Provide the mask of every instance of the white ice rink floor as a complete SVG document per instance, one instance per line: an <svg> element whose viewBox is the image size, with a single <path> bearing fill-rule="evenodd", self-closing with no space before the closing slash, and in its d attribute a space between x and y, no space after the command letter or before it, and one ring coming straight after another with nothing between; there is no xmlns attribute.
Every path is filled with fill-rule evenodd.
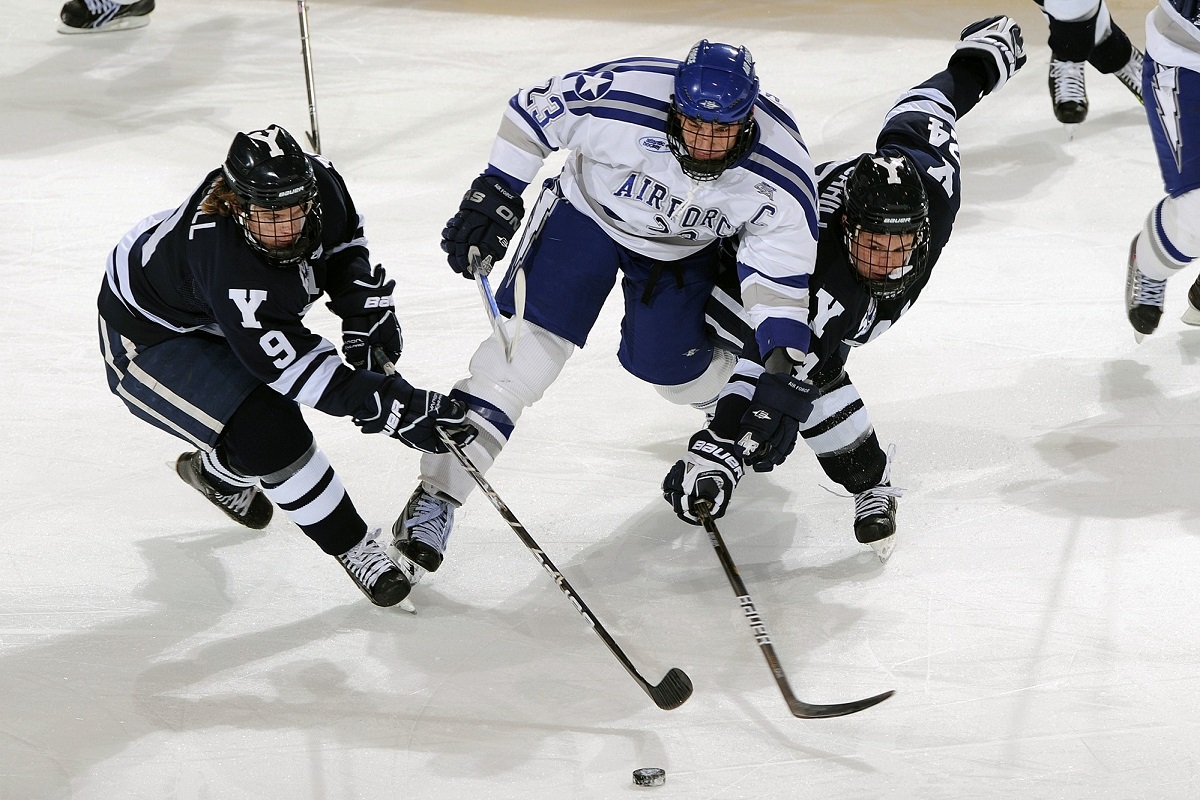
<svg viewBox="0 0 1200 800"><path fill-rule="evenodd" d="M677 711L655 709L481 495L462 508L445 567L416 590L417 616L369 606L335 564L282 517L258 534L230 524L166 468L183 446L134 419L107 389L95 339L94 301L108 250L139 217L177 204L222 157L234 132L279 122L301 138L308 121L295 3L273 0L163 0L145 30L72 38L54 33L58 0L7 4L0 42L0 273L0 796L3 800L589 798L786 799L1193 798L1200 794L1200 647L1198 640L1200 332L1179 322L1191 273L1171 284L1161 331L1137 346L1122 313L1126 247L1162 189L1143 112L1117 80L1088 72L1092 116L1071 135L1051 117L1045 23L1029 0L731 3L616 3L602 10L570 4L311 0L322 148L344 174L365 217L373 255L396 277L407 346L401 369L416 384L449 389L488 327L473 286L450 273L437 246L440 229L486 156L506 100L518 87L620 55L681 55L701 36L750 45L765 87L792 107L817 161L867 151L893 99L943 66L962 27L994 10L1012 13L1027 30L1029 66L961 122L964 208L928 291L899 326L849 361L882 441L898 445L893 480L910 491L900 502L898 548L885 568L852 538L852 501L830 493L814 458L801 449L776 473L744 480L721 527L798 696L811 702L844 701L895 688L894 698L854 717L804 722L789 715L705 535L677 521L659 495L658 482L701 420L622 372L615 359L619 307L609 304L589 343L523 423L489 479L651 681L676 666L691 674L696 694ZM348 420L307 415L367 520L389 527L414 486L418 455L385 438L361 436ZM1113 14L1139 44L1148 1L1114 3ZM665 767L666 786L635 789L632 769ZM311 324L339 342L337 321L319 304Z"/></svg>

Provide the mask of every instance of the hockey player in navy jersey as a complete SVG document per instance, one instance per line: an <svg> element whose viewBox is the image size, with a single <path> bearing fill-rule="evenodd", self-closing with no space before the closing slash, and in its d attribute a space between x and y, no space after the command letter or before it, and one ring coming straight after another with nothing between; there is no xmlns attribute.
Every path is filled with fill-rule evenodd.
<svg viewBox="0 0 1200 800"><path fill-rule="evenodd" d="M1035 0L1046 16L1049 27L1049 44L1051 51L1048 84L1056 119L1069 125L1081 123L1086 119L1089 107L1086 90L1085 65L1089 63L1102 74L1112 74L1141 101L1142 96L1141 81L1143 55L1112 18L1105 0Z"/></svg>
<svg viewBox="0 0 1200 800"><path fill-rule="evenodd" d="M801 435L830 478L855 496L855 536L886 560L894 543L897 490L890 483L891 456L882 449L861 399L845 368L850 349L869 343L890 328L916 302L948 240L960 203L960 165L956 122L984 96L999 89L1026 62L1020 28L1003 15L966 27L946 68L904 94L887 114L874 152L818 165L820 230L816 268L809 284L809 321L813 336L811 353L789 373L769 369L772 353L758 359L749 346L719 400L712 423L691 438L686 456L673 466L663 482L663 495L683 521L698 525L697 503L707 502L715 519L724 513L746 466L766 472L781 464Z"/></svg>
<svg viewBox="0 0 1200 800"><path fill-rule="evenodd" d="M1200 69L1200 0L1160 0L1159 5L1150 11L1146 20L1146 57L1143 84L1147 115L1167 195L1153 206L1141 231L1135 236L1129 252L1125 298L1127 314L1138 341L1157 329L1162 314L1167 280L1200 257ZM1188 324L1200 325L1200 277L1188 291L1188 308L1182 319Z"/></svg>
<svg viewBox="0 0 1200 800"><path fill-rule="evenodd" d="M392 282L379 266L371 267L360 217L340 175L326 159L306 154L285 129L274 126L236 135L223 165L209 173L181 206L145 218L126 234L110 255L98 302L100 341L110 386L134 415L198 448L179 457L175 467L181 478L238 523L260 530L270 522L274 502L324 551L334 557L375 605L390 606L402 601L411 588L366 525L302 417L299 403L336 416L348 416L365 432L383 432L421 451L445 451L434 426L442 426L464 445L475 435L462 402L411 386L398 375L383 376L376 352L395 362L402 349L401 332L393 309ZM304 326L303 315L325 294L331 310L342 319L344 363L333 344Z"/></svg>
<svg viewBox="0 0 1200 800"><path fill-rule="evenodd" d="M475 179L444 231L442 245L452 269L467 277L502 260L525 215L521 195L553 150L570 151L560 174L543 185L497 297L503 314L514 315L514 282L524 277L526 300L522 319L507 319L509 336L520 324L520 337L510 361L497 334L482 342L470 362L470 376L458 383L451 396L466 401L480 436L467 453L480 470L488 469L509 439L523 411L543 396L576 348L584 346L604 302L619 279L624 311L618 357L621 366L676 404L712 403L731 372L735 357L713 346L704 329L704 309L716 279L720 239L742 231L736 266L759 347L793 363L809 353L808 281L816 253L815 183L812 163L792 115L774 98L760 91L756 68L748 48L703 40L682 61L650 57L628 58L561 75L520 91L509 101L485 171ZM393 528L397 559L413 579L440 566L456 509L476 485L452 456L423 456L419 484Z"/></svg>

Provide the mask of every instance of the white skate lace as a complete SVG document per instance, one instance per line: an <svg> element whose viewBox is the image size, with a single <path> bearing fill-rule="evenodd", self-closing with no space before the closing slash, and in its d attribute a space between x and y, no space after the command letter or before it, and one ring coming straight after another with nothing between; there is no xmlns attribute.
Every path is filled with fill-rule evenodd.
<svg viewBox="0 0 1200 800"><path fill-rule="evenodd" d="M451 528L451 518L452 508L450 504L422 491L404 525L405 538L421 541L433 547L440 553L444 553Z"/></svg>
<svg viewBox="0 0 1200 800"><path fill-rule="evenodd" d="M1149 278L1134 266L1134 278L1133 305L1150 305L1162 308L1164 304L1164 300L1166 280L1158 280Z"/></svg>
<svg viewBox="0 0 1200 800"><path fill-rule="evenodd" d="M223 506L229 509L240 516L245 516L248 511L255 496L258 490L257 487L249 487L239 492L231 494L214 493L215 499Z"/></svg>
<svg viewBox="0 0 1200 800"><path fill-rule="evenodd" d="M1129 61L1120 69L1114 75L1141 100L1142 96L1142 78L1143 54L1135 48L1132 53Z"/></svg>
<svg viewBox="0 0 1200 800"><path fill-rule="evenodd" d="M396 567L375 539L381 533L378 529L365 536L363 540L353 547L348 552L337 557L349 572L366 588L371 589L382 574Z"/></svg>
<svg viewBox="0 0 1200 800"><path fill-rule="evenodd" d="M107 12L112 12L119 9L119 5L111 0L85 0L85 4L91 13L98 16Z"/></svg>
<svg viewBox="0 0 1200 800"><path fill-rule="evenodd" d="M888 515L890 511L890 498L899 498L905 493L905 489L881 485L855 495L855 511L856 519L863 519L869 516L880 515Z"/></svg>
<svg viewBox="0 0 1200 800"><path fill-rule="evenodd" d="M1087 103L1084 73L1084 63L1061 61L1052 59L1050 65L1050 76L1054 85L1054 104L1061 104L1066 102Z"/></svg>

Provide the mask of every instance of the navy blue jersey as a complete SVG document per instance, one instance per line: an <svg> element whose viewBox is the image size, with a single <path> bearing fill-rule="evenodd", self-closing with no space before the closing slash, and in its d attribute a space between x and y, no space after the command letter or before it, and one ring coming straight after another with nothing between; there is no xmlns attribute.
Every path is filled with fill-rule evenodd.
<svg viewBox="0 0 1200 800"><path fill-rule="evenodd" d="M821 384L838 376L850 346L864 345L886 331L910 308L924 288L947 241L960 203L960 169L955 107L940 87L946 72L904 94L888 114L876 143L879 154L904 154L914 163L924 182L929 202L930 236L927 272L900 294L882 300L871 296L857 279L843 240L845 184L858 158L820 164L817 168L820 222L816 267L810 283L810 325L813 335L812 355L801 367L805 375Z"/></svg>
<svg viewBox="0 0 1200 800"><path fill-rule="evenodd" d="M381 268L372 269L361 219L339 173L323 158L311 155L322 213L322 240L311 256L287 268L271 265L247 243L242 229L233 218L203 213L200 207L220 169L212 171L180 207L147 217L127 233L108 258L106 274L98 302L101 316L134 345L152 345L178 335L209 334L222 337L252 375L292 400L340 417L355 414L382 380L382 376L354 370L343 363L334 344L307 328L302 318L323 294L331 297L330 307L340 314L364 313L364 306L390 304L390 290L382 297L385 282Z"/></svg>

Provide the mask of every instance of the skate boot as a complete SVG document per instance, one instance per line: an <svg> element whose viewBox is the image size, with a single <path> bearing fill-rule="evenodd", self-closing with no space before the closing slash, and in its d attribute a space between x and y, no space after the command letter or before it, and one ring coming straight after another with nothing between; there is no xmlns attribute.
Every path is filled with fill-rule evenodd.
<svg viewBox="0 0 1200 800"><path fill-rule="evenodd" d="M411 584L417 584L426 572L435 572L440 566L453 524L455 505L448 500L428 492L420 484L410 498L404 510L393 526L394 541L387 552Z"/></svg>
<svg viewBox="0 0 1200 800"><path fill-rule="evenodd" d="M376 540L381 530L377 529L366 534L361 541L345 553L335 558L367 598L376 606L389 607L402 602L411 591L411 584L389 557Z"/></svg>
<svg viewBox="0 0 1200 800"><path fill-rule="evenodd" d="M1148 277L1138 269L1136 261L1136 247L1139 236L1135 236L1131 244L1128 262L1125 298L1128 319L1135 331L1135 340L1140 343L1146 335L1153 333L1158 326L1163 310L1166 280L1157 280Z"/></svg>
<svg viewBox="0 0 1200 800"><path fill-rule="evenodd" d="M1188 306L1181 318L1184 323L1195 326L1200 326L1200 275L1188 290Z"/></svg>
<svg viewBox="0 0 1200 800"><path fill-rule="evenodd" d="M1129 61L1121 68L1112 74L1135 95L1139 102L1143 102L1142 91L1142 76L1143 54L1134 46Z"/></svg>
<svg viewBox="0 0 1200 800"><path fill-rule="evenodd" d="M110 0L71 0L61 7L58 32L68 34L94 33L139 28L149 24L149 14L155 9L155 0L141 0L126 4L119 4Z"/></svg>
<svg viewBox="0 0 1200 800"><path fill-rule="evenodd" d="M1081 123L1086 119L1088 111L1088 102L1086 93L1084 73L1084 62L1074 62L1058 60L1052 56L1050 63L1048 82L1049 89L1052 99L1055 117L1062 123L1070 125Z"/></svg>
<svg viewBox="0 0 1200 800"><path fill-rule="evenodd" d="M895 519L897 507L896 498L902 495L904 490L891 487L890 482L884 482L877 486L855 495L855 519L854 526L855 536L858 542L870 545L882 562L886 562L895 546Z"/></svg>
<svg viewBox="0 0 1200 800"><path fill-rule="evenodd" d="M272 519L273 507L270 501L257 486L242 487L231 484L212 474L204 465L202 452L196 451L180 455L175 464L177 474L232 519L249 528L258 530L266 527Z"/></svg>
<svg viewBox="0 0 1200 800"><path fill-rule="evenodd" d="M896 499L905 493L904 489L892 487L890 481L890 471L895 449L894 444L887 448L885 468L879 482L876 486L855 495L855 513L854 530L857 541L871 546L882 562L886 563L895 545L895 519L897 507Z"/></svg>

